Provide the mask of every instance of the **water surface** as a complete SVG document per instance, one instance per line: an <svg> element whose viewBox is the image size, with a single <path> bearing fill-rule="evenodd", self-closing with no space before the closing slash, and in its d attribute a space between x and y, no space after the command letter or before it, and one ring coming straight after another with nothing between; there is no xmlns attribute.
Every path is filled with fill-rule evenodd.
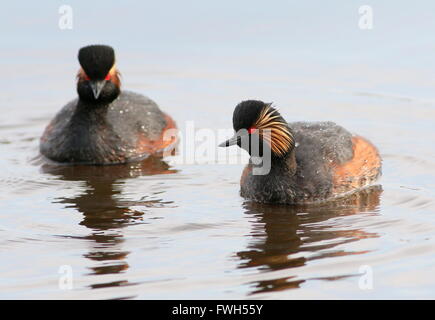
<svg viewBox="0 0 435 320"><path fill-rule="evenodd" d="M374 5L374 30L358 29L358 1L310 2L221 2L209 5L199 1L145 3L100 1L73 4L74 30L59 30L57 21L60 2L47 4L2 4L0 64L1 68L0 131L0 298L51 299L196 299L425 298L435 297L435 158L435 44L433 39L435 3L424 1L414 4L404 1L387 1ZM78 67L76 56L78 48L89 43L107 43L115 47L124 87L149 96L176 120L182 132L193 122L196 129L231 129L232 110L239 101L249 98L273 101L288 121L334 121L372 141L379 149L383 159L383 175L378 185L340 201L321 206L301 207L261 205L245 201L238 194L242 163L229 165L198 162L180 163L170 157L117 166L99 167L60 167L45 163L38 157L39 136L53 115L75 95L74 77ZM70 266L73 273L73 288L67 291L59 287L59 268ZM359 285L367 265L373 273L373 288L366 290Z"/></svg>

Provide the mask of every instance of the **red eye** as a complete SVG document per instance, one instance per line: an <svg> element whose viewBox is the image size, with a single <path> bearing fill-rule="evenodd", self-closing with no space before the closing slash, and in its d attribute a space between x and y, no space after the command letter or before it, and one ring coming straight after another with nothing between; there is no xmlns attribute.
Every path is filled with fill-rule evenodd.
<svg viewBox="0 0 435 320"><path fill-rule="evenodd" d="M90 80L89 75L88 77L85 73L85 77L84 75L85 80L89 81Z"/></svg>
<svg viewBox="0 0 435 320"><path fill-rule="evenodd" d="M250 134L254 133L257 129L258 128L252 127L248 129L248 133Z"/></svg>
<svg viewBox="0 0 435 320"><path fill-rule="evenodd" d="M109 74L107 74L105 78L105 80L110 80L111 79L111 75Z"/></svg>

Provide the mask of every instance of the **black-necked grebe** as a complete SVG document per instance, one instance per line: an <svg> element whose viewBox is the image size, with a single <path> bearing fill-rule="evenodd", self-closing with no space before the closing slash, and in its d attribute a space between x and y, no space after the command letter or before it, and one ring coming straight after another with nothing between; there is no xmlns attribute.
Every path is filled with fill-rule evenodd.
<svg viewBox="0 0 435 320"><path fill-rule="evenodd" d="M254 100L242 101L236 106L233 116L233 126L236 133L233 137L219 146L225 147L236 144L248 151L251 156L249 163L243 171L240 183L242 196L257 202L264 203L301 204L330 200L374 183L381 174L381 159L377 150L371 143L362 137L353 135L343 128L332 122L303 122L287 123L276 109L269 104ZM267 147L270 151L270 166L266 174L255 174L254 169L264 166L265 151ZM261 146L253 148L252 142L255 137ZM259 163L257 159L263 157L263 162Z"/></svg>
<svg viewBox="0 0 435 320"><path fill-rule="evenodd" d="M162 112L154 101L142 95L126 91L121 91L119 73L115 65L115 54L112 47L104 45L92 45L84 47L79 50L78 57L81 67L77 76L77 87L78 97L63 107L46 128L41 138L40 145L41 154L54 161L62 163L83 164L109 164L122 163L143 158L148 155L160 155L174 147L177 141L176 134L176 125L172 118Z"/></svg>

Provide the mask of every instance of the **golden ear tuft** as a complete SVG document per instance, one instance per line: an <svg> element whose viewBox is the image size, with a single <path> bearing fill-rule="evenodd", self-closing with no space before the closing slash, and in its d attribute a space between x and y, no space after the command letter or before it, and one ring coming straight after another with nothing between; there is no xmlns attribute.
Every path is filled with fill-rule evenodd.
<svg viewBox="0 0 435 320"><path fill-rule="evenodd" d="M276 109L271 106L271 104L264 107L259 116L254 126L259 129L260 133L264 139L269 145L273 153L279 156L284 156L294 145L294 139L292 134L287 124Z"/></svg>

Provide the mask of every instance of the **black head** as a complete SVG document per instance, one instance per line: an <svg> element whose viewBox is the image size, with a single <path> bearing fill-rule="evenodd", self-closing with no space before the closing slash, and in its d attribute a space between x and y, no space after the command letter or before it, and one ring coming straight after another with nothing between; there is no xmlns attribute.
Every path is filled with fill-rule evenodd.
<svg viewBox="0 0 435 320"><path fill-rule="evenodd" d="M233 114L233 127L236 133L234 137L219 145L225 147L236 144L245 149L252 155L253 148L252 143L254 136L259 142L260 151L263 148L263 142L267 142L264 146L268 146L275 157L282 157L288 154L294 147L294 141L292 133L287 123L276 109L271 104L256 100L249 100L240 102L236 107Z"/></svg>
<svg viewBox="0 0 435 320"><path fill-rule="evenodd" d="M113 48L109 46L103 45L91 45L82 48L79 50L78 57L80 64L88 77L93 80L104 80L108 73L115 63L115 54Z"/></svg>
<svg viewBox="0 0 435 320"><path fill-rule="evenodd" d="M256 122L259 117L261 112L266 106L270 105L262 101L256 100L247 100L239 103L236 107L233 113L233 127L236 132L240 130L240 129L244 129L248 130L255 125Z"/></svg>
<svg viewBox="0 0 435 320"><path fill-rule="evenodd" d="M109 103L115 99L120 94L120 81L118 76L118 72L115 67L115 55L112 47L104 45L90 45L80 49L78 55L78 59L82 68L79 72L78 77L77 90L79 95L82 100L93 103Z"/></svg>

